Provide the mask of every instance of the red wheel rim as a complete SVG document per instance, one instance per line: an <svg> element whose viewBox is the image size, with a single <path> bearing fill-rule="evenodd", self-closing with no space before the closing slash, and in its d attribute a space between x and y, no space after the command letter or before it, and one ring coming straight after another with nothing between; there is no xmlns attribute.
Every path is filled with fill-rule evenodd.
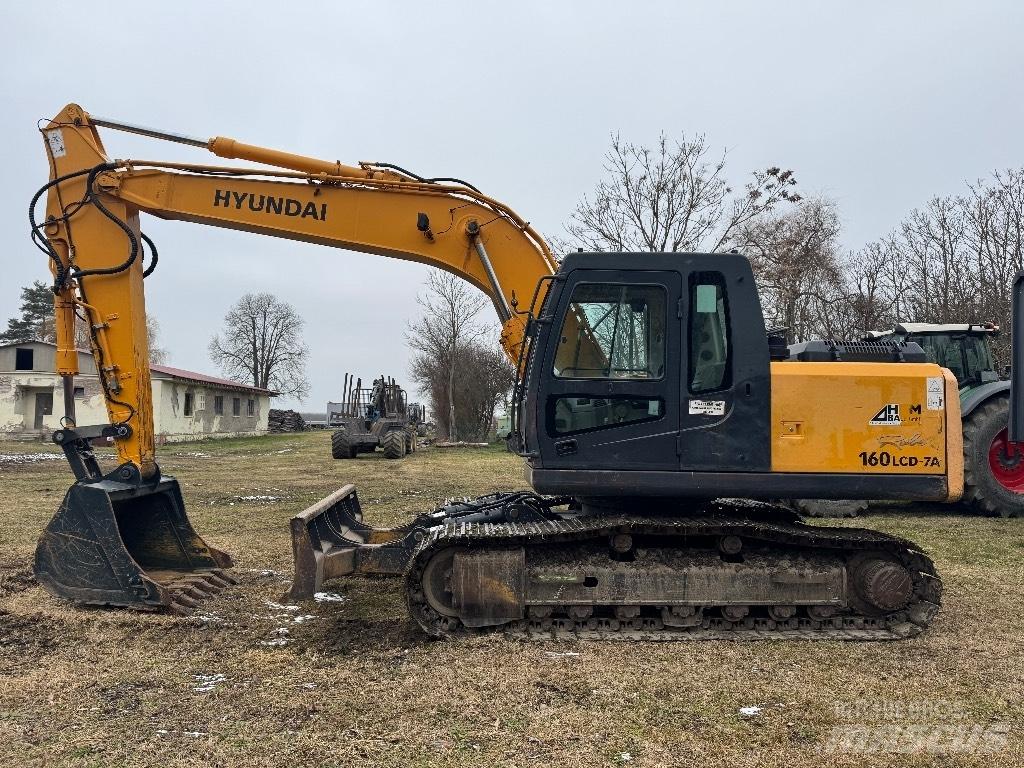
<svg viewBox="0 0 1024 768"><path fill-rule="evenodd" d="M994 438L990 447L988 456L990 468L995 479L1006 489L1015 493L1024 493L1024 445L1009 442L1007 438L1007 431L1004 427Z"/></svg>

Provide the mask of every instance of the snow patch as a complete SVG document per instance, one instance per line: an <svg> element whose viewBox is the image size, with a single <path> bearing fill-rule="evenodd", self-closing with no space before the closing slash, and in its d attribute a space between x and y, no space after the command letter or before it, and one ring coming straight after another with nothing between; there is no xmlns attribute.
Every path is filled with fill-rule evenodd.
<svg viewBox="0 0 1024 768"><path fill-rule="evenodd" d="M758 706L748 706L744 707L740 707L738 712L742 715L746 717L753 717L758 715L762 710L762 708Z"/></svg>
<svg viewBox="0 0 1024 768"><path fill-rule="evenodd" d="M41 453L0 454L0 465L25 465L57 460L64 459L64 453L44 452Z"/></svg>
<svg viewBox="0 0 1024 768"><path fill-rule="evenodd" d="M331 592L318 592L313 595L316 602L345 602L347 598L339 594Z"/></svg>
<svg viewBox="0 0 1024 768"><path fill-rule="evenodd" d="M286 605L271 601L266 601L266 605L270 608L274 610L285 611L298 611L300 606L296 605Z"/></svg>
<svg viewBox="0 0 1024 768"><path fill-rule="evenodd" d="M219 685L227 681L226 675L219 673L208 675L200 674L194 675L194 681L198 684L193 687L193 691L203 693L213 691Z"/></svg>

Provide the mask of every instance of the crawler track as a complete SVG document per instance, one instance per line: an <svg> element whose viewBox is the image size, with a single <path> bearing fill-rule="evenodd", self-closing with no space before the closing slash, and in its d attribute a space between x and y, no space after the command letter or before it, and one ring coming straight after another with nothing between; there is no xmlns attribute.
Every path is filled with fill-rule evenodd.
<svg viewBox="0 0 1024 768"><path fill-rule="evenodd" d="M405 576L410 613L429 635L440 636L500 628L518 635L539 638L663 639L667 640L764 639L890 640L912 637L925 629L938 611L943 587L930 559L909 541L870 530L802 525L789 511L770 505L720 501L687 511L687 515L567 514L559 519L530 522L473 522L449 520L431 529L416 551ZM450 569L441 582L425 569L443 552L465 552L476 558L492 553L517 555L522 550L526 564L522 577L512 569L508 586L498 583L496 595L525 584L518 617L486 623L478 628L469 627L457 607L439 612L436 584L452 582ZM658 593L619 600L560 606L556 598L539 605L529 594L538 589L537 579L563 578L577 586L596 568L609 581L647 578L641 563L651 561L664 574L676 564L713 573L724 593L699 605L692 600L667 600L659 604ZM735 601L726 593L748 573L756 572L766 584L817 584L828 574L845 598L830 605ZM637 563L623 563L609 544L617 537L619 542L636 542ZM722 556L714 543L724 541L735 536L742 542L742 557ZM893 573L897 582L898 601L885 596ZM686 582L686 573L660 581L661 586ZM879 577L878 566L898 565ZM889 601L899 605L890 611L878 606ZM493 577L482 571L485 582Z"/></svg>

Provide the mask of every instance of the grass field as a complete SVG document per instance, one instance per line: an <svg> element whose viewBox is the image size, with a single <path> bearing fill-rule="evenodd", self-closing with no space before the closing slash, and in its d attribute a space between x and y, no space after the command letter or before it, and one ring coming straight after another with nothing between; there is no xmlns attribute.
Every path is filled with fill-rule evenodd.
<svg viewBox="0 0 1024 768"><path fill-rule="evenodd" d="M188 619L72 607L46 595L31 579L31 557L37 535L55 510L71 478L63 460L13 464L6 454L53 450L47 446L0 442L0 762L12 766L310 766L691 765L707 766L934 765L1024 765L1024 569L1024 520L977 519L943 510L874 514L856 523L909 537L931 553L946 584L943 611L923 637L898 643L716 643L526 642L494 634L451 641L427 641L407 618L396 582L353 578L330 583L339 599L288 610L277 604L291 577L287 518L345 482L355 482L370 523L397 524L447 498L524 486L517 458L499 450L428 450L394 463L375 455L338 463L329 458L329 435L323 432L168 446L159 457L164 470L179 477L193 523L209 542L233 554L240 583ZM995 739L996 754L919 749L909 754L831 746L834 729L864 725L884 735L923 734Z"/></svg>

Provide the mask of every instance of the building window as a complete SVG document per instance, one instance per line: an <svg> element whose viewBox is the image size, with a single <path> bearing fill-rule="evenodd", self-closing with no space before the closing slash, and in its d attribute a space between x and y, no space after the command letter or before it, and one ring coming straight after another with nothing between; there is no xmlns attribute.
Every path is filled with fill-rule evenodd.
<svg viewBox="0 0 1024 768"><path fill-rule="evenodd" d="M240 416L240 398L235 397L232 401L232 416Z"/></svg>
<svg viewBox="0 0 1024 768"><path fill-rule="evenodd" d="M194 409L194 397L192 393L185 393L184 400L184 416L192 416Z"/></svg>
<svg viewBox="0 0 1024 768"><path fill-rule="evenodd" d="M198 402L198 410L204 413L207 407L206 400L206 392L200 392Z"/></svg>
<svg viewBox="0 0 1024 768"><path fill-rule="evenodd" d="M75 386L73 394L75 398L85 398L85 390L83 386Z"/></svg>
<svg viewBox="0 0 1024 768"><path fill-rule="evenodd" d="M214 411L215 415L223 415L224 409L224 400L223 396L214 396Z"/></svg>
<svg viewBox="0 0 1024 768"><path fill-rule="evenodd" d="M34 367L34 350L30 348L16 348L15 370L19 370L31 371Z"/></svg>
<svg viewBox="0 0 1024 768"><path fill-rule="evenodd" d="M247 402L247 415L251 417L255 415L255 400L250 398Z"/></svg>

